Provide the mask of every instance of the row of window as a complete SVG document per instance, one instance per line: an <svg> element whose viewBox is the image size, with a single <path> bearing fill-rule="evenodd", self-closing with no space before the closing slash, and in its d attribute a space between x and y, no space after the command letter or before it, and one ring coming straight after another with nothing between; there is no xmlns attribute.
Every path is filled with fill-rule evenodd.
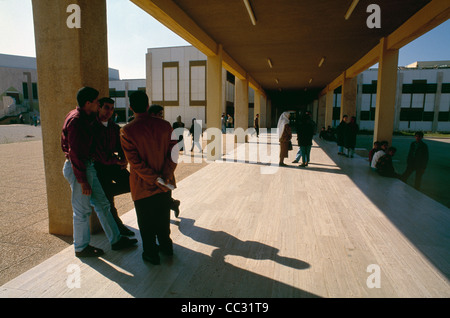
<svg viewBox="0 0 450 318"><path fill-rule="evenodd" d="M435 111L425 110L425 101L427 101L427 96L431 97L432 103L437 90L437 84L430 84L425 81L427 80L413 80L413 83L409 84L403 84L402 89L403 98L409 97L409 105L402 105L400 112L400 121L417 121L430 122L434 121ZM362 93L367 96L366 101L367 105L360 112L360 120L375 120L375 101L377 89L377 81L372 81L372 84L362 84ZM335 101L333 111L333 120L340 120L340 102L341 86L334 91L335 95ZM450 121L450 111L440 111L436 119L440 122L446 122ZM450 93L450 83L443 83L441 89L441 94L446 94ZM412 105L413 96L420 97L419 102L419 107Z"/></svg>

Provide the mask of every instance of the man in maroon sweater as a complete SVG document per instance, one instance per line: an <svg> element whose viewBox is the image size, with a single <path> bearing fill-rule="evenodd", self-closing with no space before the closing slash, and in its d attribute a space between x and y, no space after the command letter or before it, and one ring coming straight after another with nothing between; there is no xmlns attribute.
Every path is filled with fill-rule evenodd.
<svg viewBox="0 0 450 318"><path fill-rule="evenodd" d="M118 250L135 245L137 240L121 236L118 228L110 212L110 205L98 180L96 171L93 164L93 135L92 124L95 119L99 107L98 96L99 92L93 88L83 87L77 94L78 107L68 113L64 122L61 137L61 146L66 158L63 170L64 176L70 184L72 192L73 224L73 232L75 253L77 257L89 257L102 255L104 251L90 245L90 224L89 219L93 206L96 213L113 250Z"/></svg>
<svg viewBox="0 0 450 318"><path fill-rule="evenodd" d="M178 151L176 139L172 140L172 128L170 123L160 118L152 117L147 111L149 107L149 101L147 95L141 91L137 91L130 96L130 106L135 114L135 119L121 129L121 143L126 157L130 165L130 185L132 198L134 202L144 250L142 256L144 260L156 265L160 263L159 252L168 255L173 255L173 247L170 235L170 205L172 201L170 190L176 187L174 172L176 168ZM172 185L167 187L162 183ZM157 238L159 246L155 243Z"/></svg>

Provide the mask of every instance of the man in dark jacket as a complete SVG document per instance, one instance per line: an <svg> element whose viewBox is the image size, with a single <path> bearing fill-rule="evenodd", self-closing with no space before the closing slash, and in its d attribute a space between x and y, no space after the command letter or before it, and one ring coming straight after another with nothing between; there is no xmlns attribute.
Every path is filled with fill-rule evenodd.
<svg viewBox="0 0 450 318"><path fill-rule="evenodd" d="M116 124L112 118L114 113L114 100L107 98L103 98L99 100L99 109L97 117L93 124L95 145L94 160L94 166L97 172L98 178L109 201L111 206L111 212L119 228L121 234L127 236L131 236L135 233L129 229L124 225L119 216L114 203L114 197L118 195L130 192L129 175L127 168L128 162L127 162L122 149L120 141L120 126Z"/></svg>
<svg viewBox="0 0 450 318"><path fill-rule="evenodd" d="M338 150L338 154L340 155L344 155L345 137L345 133L347 125L348 117L347 115L344 115L341 122L340 123L336 129L337 140Z"/></svg>
<svg viewBox="0 0 450 318"><path fill-rule="evenodd" d="M414 187L418 190L420 189L421 180L426 168L428 162L429 156L428 147L423 141L423 132L419 131L415 133L415 141L411 143L407 159L407 167L401 178L405 183L414 170L416 172L415 181Z"/></svg>

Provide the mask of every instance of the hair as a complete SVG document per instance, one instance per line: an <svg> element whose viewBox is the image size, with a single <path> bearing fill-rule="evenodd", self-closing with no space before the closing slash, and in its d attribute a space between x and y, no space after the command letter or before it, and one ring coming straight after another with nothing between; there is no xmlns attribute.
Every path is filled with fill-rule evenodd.
<svg viewBox="0 0 450 318"><path fill-rule="evenodd" d="M165 109L160 105L156 104L154 104L149 107L148 112L153 115L155 115L159 113Z"/></svg>
<svg viewBox="0 0 450 318"><path fill-rule="evenodd" d="M137 91L133 93L129 96L130 106L135 113L142 113L146 112L149 104L149 100L148 97L146 93L142 91Z"/></svg>
<svg viewBox="0 0 450 318"><path fill-rule="evenodd" d="M424 135L422 131L417 131L416 133L415 131L415 136L419 136L419 137L423 138Z"/></svg>
<svg viewBox="0 0 450 318"><path fill-rule="evenodd" d="M393 151L396 152L397 151L396 147L391 146L391 148L390 146L387 150L387 152Z"/></svg>
<svg viewBox="0 0 450 318"><path fill-rule="evenodd" d="M100 92L91 87L83 87L78 91L77 96L77 102L79 107L82 108L85 106L86 102L92 102L98 97L99 93Z"/></svg>
<svg viewBox="0 0 450 318"><path fill-rule="evenodd" d="M100 107L104 107L102 106L106 103L114 105L115 101L112 99L108 97L103 97L105 98L101 98L99 101Z"/></svg>

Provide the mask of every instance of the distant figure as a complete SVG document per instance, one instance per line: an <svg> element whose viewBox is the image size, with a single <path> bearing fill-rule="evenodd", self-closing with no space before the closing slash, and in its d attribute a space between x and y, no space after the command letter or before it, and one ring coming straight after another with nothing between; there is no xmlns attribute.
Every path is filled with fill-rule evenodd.
<svg viewBox="0 0 450 318"><path fill-rule="evenodd" d="M178 146L180 151L184 151L185 149L183 135L185 125L181 120L181 116L179 116L178 115L176 123L175 121L172 126L175 132L178 136ZM178 128L182 128L180 129L177 131Z"/></svg>
<svg viewBox="0 0 450 318"><path fill-rule="evenodd" d="M233 119L228 113L227 118L227 128L233 128Z"/></svg>
<svg viewBox="0 0 450 318"><path fill-rule="evenodd" d="M393 165L392 158L395 154L396 152L396 148L394 147L389 147L386 154L381 157L377 162L376 167L379 174L380 175L386 177L394 178L398 178L401 176L400 175L396 173L394 168Z"/></svg>
<svg viewBox="0 0 450 318"><path fill-rule="evenodd" d="M197 146L199 150L200 154L202 151L202 147L199 141L202 133L202 129L201 125L197 122L196 118L193 118L192 121L191 127L189 133L189 135L192 135L192 143L191 152L193 152L194 148L194 146Z"/></svg>
<svg viewBox="0 0 450 318"><path fill-rule="evenodd" d="M309 114L304 114L300 119L300 121L297 132L298 145L300 148L299 152L297 155L301 154L302 159L302 163L299 167L305 167L309 165L310 159L310 154L312 145L312 141L315 131L315 123L311 118ZM296 158L296 159L298 163L298 159Z"/></svg>
<svg viewBox="0 0 450 318"><path fill-rule="evenodd" d="M285 162L284 164L284 159L288 157L288 153L290 149L292 144L291 143L292 133L289 124L290 113L288 112L283 112L279 119L277 127L278 131L278 135L280 144L280 155L279 166L286 166Z"/></svg>
<svg viewBox="0 0 450 318"><path fill-rule="evenodd" d="M256 136L259 137L259 114L256 114L256 116L254 120L254 127L256 131Z"/></svg>
<svg viewBox="0 0 450 318"><path fill-rule="evenodd" d="M345 132L347 124L348 119L348 115L344 115L340 123L336 129L337 140L338 150L338 155L344 155L345 137Z"/></svg>
<svg viewBox="0 0 450 318"><path fill-rule="evenodd" d="M420 189L422 177L426 169L429 158L428 146L423 142L423 132L419 131L415 133L415 138L416 140L411 143L407 159L407 167L401 178L405 183L414 170L416 173L414 187L418 190Z"/></svg>
<svg viewBox="0 0 450 318"><path fill-rule="evenodd" d="M381 148L381 143L379 141L375 141L373 147L369 152L368 158L369 162L369 166L371 166L372 161L373 157L377 151L378 152Z"/></svg>
<svg viewBox="0 0 450 318"><path fill-rule="evenodd" d="M225 113L222 113L221 119L221 123L222 133L226 133L227 119L225 115Z"/></svg>
<svg viewBox="0 0 450 318"><path fill-rule="evenodd" d="M381 144L380 148L373 156L371 163L371 169L375 171L377 171L377 170L376 166L379 159L384 155L385 155L389 146L387 141L381 141L380 144Z"/></svg>
<svg viewBox="0 0 450 318"><path fill-rule="evenodd" d="M357 124L356 123L356 117L352 116L344 131L344 143L345 147L347 150L347 156L353 159L355 150L357 134L359 130L359 128Z"/></svg>

